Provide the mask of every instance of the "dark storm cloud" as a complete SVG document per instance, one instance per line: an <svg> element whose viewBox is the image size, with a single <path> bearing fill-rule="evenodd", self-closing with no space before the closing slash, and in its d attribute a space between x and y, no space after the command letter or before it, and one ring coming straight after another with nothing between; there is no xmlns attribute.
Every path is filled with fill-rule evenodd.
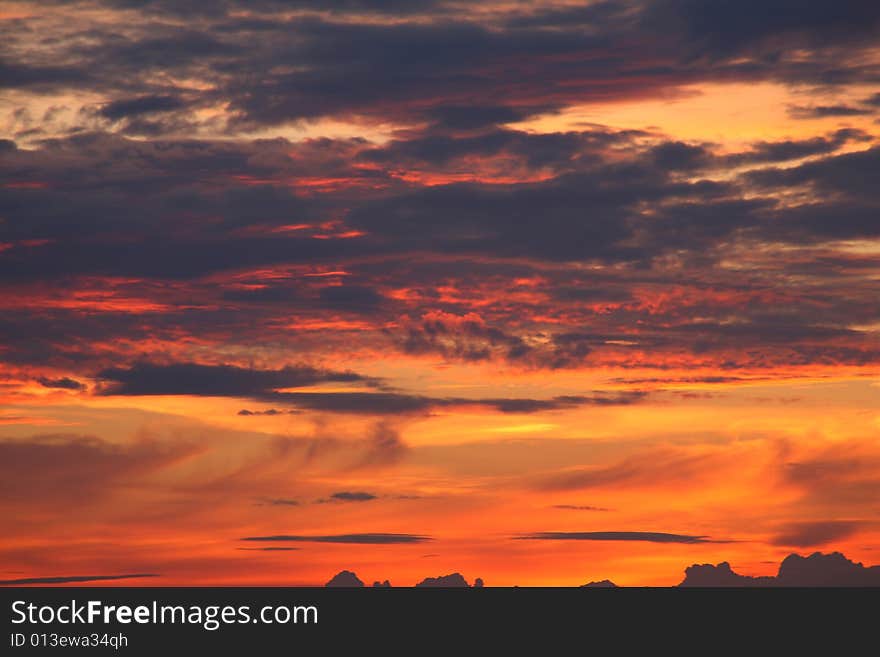
<svg viewBox="0 0 880 657"><path fill-rule="evenodd" d="M645 397L645 393L634 391L606 394L557 396L549 399L507 398L438 398L383 390L342 392L283 392L276 389L307 386L328 382L351 383L376 388L382 385L380 381L351 372L323 370L305 366L290 366L277 370L250 369L229 365L203 365L192 363L156 364L141 361L127 368L108 368L98 373L97 378L102 382L97 394L106 396L169 395L234 396L286 403L301 409L330 412L381 415L425 413L437 408L465 406L482 406L503 413L531 413L590 405L624 405L638 403ZM251 411L243 408L239 415L275 415L280 411Z"/></svg>
<svg viewBox="0 0 880 657"><path fill-rule="evenodd" d="M118 100L105 104L99 111L100 115L113 121L145 114L175 110L183 108L185 104L180 98L168 95L152 95Z"/></svg>
<svg viewBox="0 0 880 657"><path fill-rule="evenodd" d="M811 139L756 143L742 152L723 156L714 144L668 141L656 134L590 126L579 132L534 134L501 126L575 103L642 97L698 81L775 79L834 83L877 73L854 54L877 9L826 3L763 21L765 10L747 2L751 14L728 17L733 8L672 0L641 4L601 3L575 8L522 7L486 15L482 26L425 3L416 9L436 20L342 21L324 11L301 16L232 16L229 4L209 11L189 2L187 28L151 14L148 24L130 26L122 37L105 26L91 26L88 39L75 39L58 27L52 37L69 56L49 58L16 32L14 54L43 74L16 78L57 85L70 75L102 97L85 112L97 124L153 137L145 140L88 131L2 151L0 198L0 278L11 284L76 285L81 277L117 277L193 283L221 273L277 267L346 267L360 272L341 285L322 286L291 278L228 286L214 282L191 288L191 298L220 306L213 313L171 298L168 311L130 318L55 312L0 318L0 337L11 336L10 361L35 363L88 361L88 341L190 334L263 338L288 307L303 313L350 313L383 328L398 350L466 361L503 360L522 367L579 367L610 352L651 350L659 364L674 349L704 354L774 344L773 354L748 353L753 361L805 363L812 358L869 363L876 353L864 348L864 332L845 332L843 317L865 319L864 291L851 284L844 295L826 280L813 297L787 301L785 321L754 317L754 306L733 309L706 301L697 328L692 313L647 312L637 287L681 281L663 268L671 261L693 272L693 283L722 278L727 248L759 253L765 241L802 245L876 236L876 150L834 155L867 136L849 129ZM359 139L283 140L207 140L159 138L192 118L194 109L229 104L239 125L255 127L305 117L334 115L412 124L381 146ZM367 406L412 414L461 401L389 393L385 397L311 397L277 401L357 413ZM493 297L484 324L445 326L410 319L433 309L466 314L468 302L444 299L436 287L441 275ZM498 279L525 265L548 281L529 302L515 308ZM538 183L421 185L400 176L412 169L439 176L463 172L506 180L551 178ZM603 282L568 280L549 268L566 262L609 266ZM565 400L499 400L473 401L507 412L563 408ZM555 332L510 324L509 317L548 317L547 310L567 313ZM820 158L802 165L710 179L719 170L803 159ZM798 206L778 200L801 186L819 200ZM816 273L819 262L780 262L788 273ZM162 76L203 80L198 90L157 82ZM391 295L404 282L419 294L418 302ZM171 3L134 5L146 12L172 12ZM747 362L744 354L724 354L728 368ZM480 278L497 281L490 292L476 286ZM620 326L640 326L637 339ZM852 10L859 27L840 12ZM256 9L284 9L270 2Z"/></svg>
<svg viewBox="0 0 880 657"><path fill-rule="evenodd" d="M612 174L606 182L587 176L569 177L544 184L489 187L469 184L455 185L426 189L393 198L364 204L354 209L348 218L352 225L416 249L428 242L436 249L450 253L489 251L508 256L528 256L558 260L606 259L613 260L635 258L639 253L619 244L632 234L627 225L628 209L641 196L655 199L666 194L659 180L639 180L639 170L621 174L617 181Z"/></svg>
<svg viewBox="0 0 880 657"><path fill-rule="evenodd" d="M723 158L723 162L728 164L739 165L779 162L812 156L829 154L846 144L853 141L871 141L871 137L862 131L851 129L841 129L826 137L820 137L798 140L788 140L772 142L756 142L749 151L734 154Z"/></svg>
<svg viewBox="0 0 880 657"><path fill-rule="evenodd" d="M105 4L113 7L144 10L146 11L190 18L223 16L233 12L247 11L260 12L269 12L293 10L306 10L353 13L367 12L399 14L423 11L443 4L443 0L323 0L319 2L315 0L219 0L212 2L204 2L200 0L105 0Z"/></svg>
<svg viewBox="0 0 880 657"><path fill-rule="evenodd" d="M591 405L626 405L638 403L645 397L645 393L635 391L616 394L598 394L587 396L559 396L547 399L511 398L439 398L392 392L335 392L331 393L313 392L266 393L265 397L287 402L298 407L318 411L375 415L420 414L441 408L476 406L488 408L501 413L526 414Z"/></svg>
<svg viewBox="0 0 880 657"><path fill-rule="evenodd" d="M880 148L874 147L865 150L842 154L806 163L787 169L772 168L748 173L749 181L768 189L803 186L823 195L827 199L790 207L775 212L775 221L765 228L769 235L793 241L817 241L825 239L850 239L862 237L874 237L880 234L880 226L876 220L876 190L880 180Z"/></svg>
<svg viewBox="0 0 880 657"><path fill-rule="evenodd" d="M712 322L696 322L676 327L676 330L692 334L700 334L705 339L721 339L731 344L737 343L752 344L756 342L784 342L806 340L822 340L836 338L857 336L859 332L835 326L813 325L801 322L793 322L782 317L754 315L746 322L735 324L720 324Z"/></svg>
<svg viewBox="0 0 880 657"><path fill-rule="evenodd" d="M873 200L880 176L880 146L864 150L841 154L786 169L773 168L751 172L748 176L750 181L773 188L800 185L810 185L821 191L843 194L850 198ZM837 204L832 204L828 207L835 209Z"/></svg>
<svg viewBox="0 0 880 657"><path fill-rule="evenodd" d="M574 31L563 31L551 34L536 30L527 34L514 30L494 30L469 22L415 22L392 24L337 22L314 19L300 19L288 27L298 36L298 40L274 41L275 51L263 49L255 54L253 64L265 59L276 64L310 62L310 68L291 71L267 72L256 84L245 78L235 81L244 85L227 87L233 110L239 112L243 122L266 124L347 112L374 114L383 110L418 118L422 111L410 105L422 97L459 97L470 93L475 104L491 104L491 99L511 95L490 93L506 85L513 71L502 72L504 60L528 53L540 65L542 57L587 51L607 44L607 40L588 36ZM583 76L610 77L595 64L586 60L581 66ZM524 95L534 90L537 81L535 72L523 78ZM565 95L590 94L589 86L579 79L577 89ZM635 86L620 79L621 94L637 94ZM428 108L425 118L432 120L432 110Z"/></svg>
<svg viewBox="0 0 880 657"><path fill-rule="evenodd" d="M801 119L808 119L832 117L847 117L873 114L873 110L847 105L819 105L817 106L798 106L789 108L788 113L792 118Z"/></svg>
<svg viewBox="0 0 880 657"><path fill-rule="evenodd" d="M435 127L457 130L470 130L515 122L525 119L528 115L538 113L545 108L537 107L527 110L505 106L481 105L446 105L430 109L426 114L429 119L435 122Z"/></svg>
<svg viewBox="0 0 880 657"><path fill-rule="evenodd" d="M512 359L520 358L531 350L520 337L472 319L425 318L419 322L411 322L399 331L385 330L391 338L407 354L437 353L447 358L469 361L489 360L496 349L502 350L507 358Z"/></svg>
<svg viewBox="0 0 880 657"><path fill-rule="evenodd" d="M468 158L503 155L520 160L531 167L551 167L560 171L594 166L603 159L604 151L610 148L626 149L633 146L634 140L648 135L639 131L600 129L596 128L577 132L535 134L509 129L493 129L465 136L427 133L404 140L396 140L382 146L365 150L358 155L358 159L366 162L422 165L443 165Z"/></svg>
<svg viewBox="0 0 880 657"><path fill-rule="evenodd" d="M48 388L52 388L72 390L85 390L86 388L85 384L67 377L57 379L53 379L45 377L40 377L37 380L41 385Z"/></svg>
<svg viewBox="0 0 880 657"><path fill-rule="evenodd" d="M650 0L641 14L645 28L651 27L659 33L670 29L675 36L685 38L684 48L690 47L692 53L718 58L751 52L760 53L777 53L795 44L809 49L870 42L880 26L880 9L877 4L866 0L821 0L805 3L795 0L747 0L706 3L699 0Z"/></svg>
<svg viewBox="0 0 880 657"><path fill-rule="evenodd" d="M400 115L419 116L414 101L419 98L469 95L476 105L492 106L492 100L507 99L509 108L542 105L558 108L581 101L647 96L677 85L725 76L732 79L778 78L818 82L871 76L840 56L832 58L823 48L846 45L856 48L868 44L880 14L864 2L819 2L805 10L794 0L778 0L767 5L751 2L745 9L732 3L708 4L693 0L663 0L639 6L626 3L604 3L594 8L558 12L533 10L525 22L479 26L469 22L436 21L384 25L303 19L290 26L300 40L278 44L271 60L276 63L309 61L311 69L267 74L258 82L227 90L245 122L266 123L344 112L369 113L391 108ZM806 61L786 61L789 48L807 49ZM508 65L524 55L533 66ZM566 82L552 87L554 93L547 93L548 81ZM268 53L257 53L255 59L267 58Z"/></svg>
<svg viewBox="0 0 880 657"><path fill-rule="evenodd" d="M247 50L243 43L235 43L204 30L167 24L155 25L154 31L146 33L142 39L120 41L115 39L110 39L85 50L85 54L96 58L112 57L111 70L136 72L141 75L157 69L186 71L191 68L200 67L207 63L215 66L228 65L233 57L246 55Z"/></svg>
<svg viewBox="0 0 880 657"><path fill-rule="evenodd" d="M318 369L306 366L290 366L275 370L257 370L228 365L202 365L194 363L176 363L164 365L141 362L126 368L109 368L98 373L97 378L106 382L98 394L109 395L181 395L222 396L259 396L274 388L307 386L323 382L370 383L370 380L355 373Z"/></svg>
<svg viewBox="0 0 880 657"><path fill-rule="evenodd" d="M328 543L364 544L376 545L383 544L404 544L421 543L434 540L428 536L409 534L383 533L364 533L362 534L315 535L281 535L246 537L240 540L258 542L305 542Z"/></svg>
<svg viewBox="0 0 880 657"><path fill-rule="evenodd" d="M560 301L571 301L593 303L617 303L633 301L632 291L626 289L606 287L590 287L560 286L552 289L550 293L553 298Z"/></svg>
<svg viewBox="0 0 880 657"><path fill-rule="evenodd" d="M17 89L33 87L44 88L59 87L69 85L74 85L85 82L88 78L87 74L83 71L59 66L31 66L24 63L0 61L0 88Z"/></svg>
<svg viewBox="0 0 880 657"><path fill-rule="evenodd" d="M134 574L110 575L59 576L39 577L5 580L0 580L0 585L15 586L37 584L55 584L78 583L101 581L109 581L158 577L161 575L149 573L138 573Z"/></svg>
<svg viewBox="0 0 880 657"><path fill-rule="evenodd" d="M36 180L46 188L0 188L0 212L18 219L0 224L0 238L7 240L50 240L36 247L8 249L0 257L0 273L9 280L26 281L84 274L190 279L218 271L287 263L316 263L368 255L390 257L425 248L448 255L486 253L501 256L525 256L561 261L592 259L610 262L644 262L671 249L707 250L716 242L745 230L778 232L791 224L790 238L830 220L776 220L777 214L808 212L808 207L776 211L772 197L741 199L737 187L705 180L690 184L670 180L671 169L714 162L705 148L667 142L640 154L627 134L598 131L538 136L504 130L472 139L424 138L361 151L363 158L388 157L391 166L412 147L420 158L448 158L463 153L517 152L534 165L578 170L541 183L513 185L451 184L401 193L396 186L364 198L348 190L307 199L271 182L249 187L207 184L203 177L224 181L238 175L261 177L304 175L289 153L303 150L325 176L362 176L344 163L359 147L353 142L327 142L315 151L280 140L233 145L207 142L147 143L95 135L47 143L41 150L16 152L0 169L10 179ZM389 303L380 290L364 281L307 293L299 285L273 285L251 290L225 290L228 301L297 303L367 314L381 311ZM253 227L314 221L346 206L345 226L367 233L353 239L315 239L310 236L248 234ZM862 136L853 131L842 131L822 140L759 144L751 151L731 156L743 162L761 162L821 153ZM761 185L769 196L806 169L749 173L747 181ZM608 163L600 156L577 159L610 143L629 149L634 157L624 163ZM862 227L868 208L836 208L845 220L830 225ZM158 215L168 230L161 239L150 233ZM638 211L646 203L655 205L655 216L648 222ZM809 164L830 169L844 155ZM515 355L525 348L514 339L509 346ZM127 208L124 227L117 220L120 207Z"/></svg>
<svg viewBox="0 0 880 657"><path fill-rule="evenodd" d="M354 244L355 240L329 240L269 238L257 239L188 240L177 242L146 238L138 241L136 246L128 248L123 244L77 241L67 244L50 244L37 248L31 254L13 252L0 260L0 278L23 281L81 275L135 276L171 279L190 279L233 268L243 268L286 263L314 263L363 253L368 250Z"/></svg>
<svg viewBox="0 0 880 657"><path fill-rule="evenodd" d="M710 152L706 147L678 142L666 142L651 149L649 155L657 166L663 169L674 170L691 170L704 167L710 158Z"/></svg>
<svg viewBox="0 0 880 657"><path fill-rule="evenodd" d="M605 531L607 532L539 532L516 537L523 540L562 540L585 541L641 541L657 543L683 543L690 544L719 542L711 540L705 536L700 536L653 532L629 532Z"/></svg>
<svg viewBox="0 0 880 657"><path fill-rule="evenodd" d="M124 38L104 25L92 25L85 19L63 26L54 43L68 44L60 57L53 53L54 60L69 62L64 66L29 67L27 59L48 59L42 50L12 34L20 43L2 78L16 88L36 84L92 88L115 100L148 90L155 96L174 96L180 89L154 74L160 71L180 80L199 77L211 83L208 88L192 91L200 103L227 104L236 127L256 127L327 116L393 117L456 129L479 128L587 102L649 97L700 81L769 79L823 84L876 79L877 70L853 54L871 44L880 16L874 4L857 0L813 2L807 8L795 0L706 3L695 0L656 0L637 4L622 0L572 8L524 6L480 13L481 24L456 8L428 2L248 3L138 3L108 5L139 11L146 27L128 30ZM371 10L395 15L396 21L350 20ZM77 31L89 33L89 40L60 37L64 30ZM316 11L292 17L276 13L310 8Z"/></svg>
<svg viewBox="0 0 880 657"><path fill-rule="evenodd" d="M437 405L437 401L427 397L402 393L384 392L335 392L331 393L313 392L292 392L288 393L263 394L269 397L288 403L297 407L315 411L341 413L376 415L416 414L426 413Z"/></svg>
<svg viewBox="0 0 880 657"><path fill-rule="evenodd" d="M370 287L353 285L323 287L319 292L320 304L330 309L360 313L372 313L378 311L386 299L383 295Z"/></svg>
<svg viewBox="0 0 880 657"><path fill-rule="evenodd" d="M284 140L232 143L189 141L162 142L126 139L105 134L93 133L43 142L37 150L19 150L0 163L0 171L5 179L39 186L20 188L5 186L0 191L0 209L19 220L3 223L1 236L8 239L65 238L84 249L83 241L123 227L118 221L120 208L126 207L125 236L137 236L147 248L152 242L158 248L170 238L177 242L193 242L192 257L198 257L198 245L234 229L258 223L306 222L316 217L309 211L321 205L300 198L286 186L270 184L251 186L233 183L236 175L248 175L260 179L277 175L293 177L305 173L286 155L290 144ZM211 221L203 221L197 237L179 234L184 226L176 222L182 214L192 221L211 216ZM323 168L311 161L311 172L327 173L326 166L334 167L329 147L327 162ZM155 232L157 221L163 224L162 239ZM328 247L308 240L319 252ZM105 248L119 245L97 244Z"/></svg>

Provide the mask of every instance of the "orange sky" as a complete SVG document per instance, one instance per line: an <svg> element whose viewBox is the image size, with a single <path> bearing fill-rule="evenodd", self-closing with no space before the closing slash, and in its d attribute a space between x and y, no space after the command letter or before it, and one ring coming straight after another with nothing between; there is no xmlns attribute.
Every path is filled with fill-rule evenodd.
<svg viewBox="0 0 880 657"><path fill-rule="evenodd" d="M880 304L880 233L877 229L878 52L855 23L829 26L821 12L775 25L732 24L708 10L696 24L649 1L618 12L598 4L491 5L457 14L444 2L394 16L368 10L189 14L159 1L151 11L17 2L0 15L14 77L0 107L0 487L5 530L0 541L0 579L155 573L144 585L320 585L341 569L400 586L456 571L493 585L575 585L608 578L620 585L675 585L689 564L727 561L742 575L772 575L786 554L837 551L866 564L880 563Z"/></svg>

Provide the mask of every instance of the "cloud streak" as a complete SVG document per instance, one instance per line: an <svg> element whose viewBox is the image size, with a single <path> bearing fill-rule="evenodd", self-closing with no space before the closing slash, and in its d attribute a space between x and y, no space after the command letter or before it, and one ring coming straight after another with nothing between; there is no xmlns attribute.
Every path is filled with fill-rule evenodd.
<svg viewBox="0 0 880 657"><path fill-rule="evenodd" d="M45 585L76 583L84 583L149 578L160 577L156 574L144 573L135 573L137 574L103 575L65 576L35 577L6 580L0 580L0 585L11 586L30 585L47 584Z"/></svg>
<svg viewBox="0 0 880 657"><path fill-rule="evenodd" d="M434 539L428 536L409 534L383 533L362 533L360 534L313 535L278 535L245 537L240 540L256 542L303 542L326 543L359 544L371 545L424 543Z"/></svg>
<svg viewBox="0 0 880 657"><path fill-rule="evenodd" d="M636 541L658 543L679 543L690 544L715 543L720 541L711 540L707 536L675 534L671 533L632 531L601 531L597 532L538 532L515 537L520 540L576 541Z"/></svg>

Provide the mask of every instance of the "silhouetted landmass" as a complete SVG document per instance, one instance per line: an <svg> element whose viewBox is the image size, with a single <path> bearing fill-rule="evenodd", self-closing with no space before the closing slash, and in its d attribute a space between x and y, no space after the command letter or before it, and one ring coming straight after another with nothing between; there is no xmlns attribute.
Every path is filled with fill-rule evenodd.
<svg viewBox="0 0 880 657"><path fill-rule="evenodd" d="M354 572L346 570L342 570L334 576L331 580L327 582L326 587L364 587L364 583L360 580Z"/></svg>
<svg viewBox="0 0 880 657"><path fill-rule="evenodd" d="M782 562L776 579L780 586L880 586L880 566L866 567L861 563L851 561L839 552L824 554L817 552L807 557L802 557L796 554L791 554Z"/></svg>
<svg viewBox="0 0 880 657"><path fill-rule="evenodd" d="M849 560L842 553L836 552L825 554L817 552L807 557L791 554L784 559L780 565L776 576L750 576L737 574L727 561L716 564L693 564L685 569L685 579L677 586L687 587L880 587L880 566L866 567L860 563ZM446 575L426 578L415 587L456 588L471 587L459 572ZM354 572L342 570L325 585L329 587L364 587L363 583ZM616 584L608 578L583 584L580 588L617 588ZM390 580L374 581L372 587L378 588L391 587ZM481 578L475 578L473 588L481 588L485 585Z"/></svg>
<svg viewBox="0 0 880 657"><path fill-rule="evenodd" d="M755 577L739 575L732 570L729 562L722 562L716 565L706 564L694 564L685 570L685 580L678 585L684 587L738 587L761 586L770 586L775 584L775 577Z"/></svg>
<svg viewBox="0 0 880 657"><path fill-rule="evenodd" d="M468 583L460 573L452 573L452 574L436 577L437 578L431 577L426 578L421 582L415 585L417 587L442 587L446 588L461 587L470 587Z"/></svg>
<svg viewBox="0 0 880 657"><path fill-rule="evenodd" d="M843 587L880 586L880 566L866 567L859 563L851 561L838 551L828 554L817 552L807 557L791 554L782 561L776 576L751 577L736 574L726 561L714 566L710 564L693 565L687 568L685 578L679 586L686 587L748 587L752 586L795 587L839 586Z"/></svg>

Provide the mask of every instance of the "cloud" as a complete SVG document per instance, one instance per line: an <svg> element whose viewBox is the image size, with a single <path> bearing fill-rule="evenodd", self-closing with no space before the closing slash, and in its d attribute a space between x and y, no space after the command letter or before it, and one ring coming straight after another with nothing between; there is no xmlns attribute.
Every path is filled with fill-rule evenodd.
<svg viewBox="0 0 880 657"><path fill-rule="evenodd" d="M659 484L668 487L679 485L709 477L716 468L725 468L726 461L717 455L702 453L692 453L682 450L661 448L645 451L625 458L615 463L561 471L544 477L536 483L536 487L543 490L573 490L603 487L625 486L630 487L648 487Z"/></svg>
<svg viewBox="0 0 880 657"><path fill-rule="evenodd" d="M421 543L433 540L430 536L407 534L383 533L363 533L361 534L314 535L281 535L246 537L240 540L247 541L307 542L326 543L365 544L404 544Z"/></svg>
<svg viewBox="0 0 880 657"><path fill-rule="evenodd" d="M609 509L601 507L582 505L562 504L553 505L553 508L564 510L594 511L609 511Z"/></svg>
<svg viewBox="0 0 880 657"><path fill-rule="evenodd" d="M86 389L86 385L68 377L54 379L45 377L41 377L36 380L43 386L49 388L73 390L81 391Z"/></svg>
<svg viewBox="0 0 880 657"><path fill-rule="evenodd" d="M640 541L658 543L680 543L691 544L720 542L701 536L653 532L628 531L622 532L616 531L606 532L540 532L514 537L518 539L531 540L562 540L585 541Z"/></svg>
<svg viewBox="0 0 880 657"><path fill-rule="evenodd" d="M794 523L786 526L775 536L771 540L772 545L802 547L811 547L825 545L854 535L863 527L863 523L850 521L820 521L816 522L806 522Z"/></svg>
<svg viewBox="0 0 880 657"><path fill-rule="evenodd" d="M297 506L301 503L297 500L288 498L263 498L259 503L272 506Z"/></svg>
<svg viewBox="0 0 880 657"><path fill-rule="evenodd" d="M862 131L851 129L840 129L826 137L817 137L799 140L763 141L752 144L749 150L729 155L720 160L725 164L742 165L779 162L832 153L846 144L852 142L871 141L871 137Z"/></svg>
<svg viewBox="0 0 880 657"><path fill-rule="evenodd" d="M165 365L146 362L139 362L127 368L108 368L98 373L97 378L107 383L98 393L105 395L178 395L225 396L259 396L274 388L306 386L324 382L364 383L370 380L351 372L321 370L307 366L289 366L276 370L261 370L244 368L231 365L205 365L193 363L174 363Z"/></svg>
<svg viewBox="0 0 880 657"><path fill-rule="evenodd" d="M678 357L726 369L878 362L869 327L873 323L866 259L838 249L834 241L876 238L877 151L867 134L851 128L802 139L760 141L731 154L725 145L595 125L546 134L516 128L516 121L586 103L667 96L705 81L815 83L844 93L852 83L878 77L865 52L878 12L861 4L823 2L796 12L788 0L771 3L780 16L750 0L742 11L685 0L481 10L480 26L438 4L422 3L389 25L363 19L359 11L390 11L358 4L291 18L282 3L261 3L247 19L224 8L173 10L168 2L108 11L101 30L78 17L61 20L44 11L15 21L5 82L61 97L73 88L99 100L13 117L22 130L44 131L21 148L6 142L0 177L0 216L17 218L0 224L0 274L20 307L0 318L0 336L17 364L58 366L77 380L94 375L96 352L110 372L131 369L132 343L146 339L260 342L300 350L313 326L327 325L327 349L350 344L353 329L375 350L380 332L400 352L468 362L504 361L516 367L553 369L592 366L660 366ZM316 396L277 400L321 412L421 414L460 402L385 390L388 396ZM343 117L371 130L377 121L399 127L390 139L344 138L264 139L241 133L304 118ZM565 409L565 400L483 400L501 413ZM875 99L858 90L842 107L867 112ZM735 260L759 274L746 280L721 264ZM261 395L269 388L228 384L236 395ZM77 291L66 301L52 296L62 283ZM345 269L331 284L314 273ZM120 391L148 384L107 380ZM64 111L76 125L53 128ZM138 131L148 139L128 139L119 131ZM196 21L166 21L172 15L201 17ZM148 23L130 20L154 10ZM786 257L762 257L782 247ZM803 273L822 278L807 286Z"/></svg>
<svg viewBox="0 0 880 657"><path fill-rule="evenodd" d="M728 80L838 85L875 79L876 67L862 54L871 47L880 18L869 2L820 0L805 8L791 0L707 5L696 0L648 0L644 2L602 2L583 7L528 6L480 8L479 23L442 2L328 2L319 15L309 3L229 2L210 10L185 1L179 8L166 1L106 7L100 27L85 17L55 16L42 12L13 21L19 29L9 30L10 54L0 77L12 88L60 94L80 88L118 103L144 103L143 99L179 98L183 91L214 111L194 118L214 131L253 129L327 117L347 117L452 130L470 130L591 103L666 96L703 81ZM45 41L26 38L38 28L53 36ZM364 13L394 16L393 22L364 19ZM74 38L88 30L89 40ZM181 84L197 78L203 85Z"/></svg>
<svg viewBox="0 0 880 657"><path fill-rule="evenodd" d="M646 195L655 198L664 194L660 179L652 179L652 172L636 171L608 172L604 174L574 175L545 183L533 184L482 186L470 184L459 184L423 189L399 196L366 203L354 208L347 218L351 225L412 249L427 240L437 249L447 253L469 253L488 252L507 257L526 256L562 261L592 259L613 261L638 258L638 252L622 244L632 234L625 219L631 206ZM415 222L421 228L416 234L410 228Z"/></svg>
<svg viewBox="0 0 880 657"><path fill-rule="evenodd" d="M57 509L67 509L96 502L113 494L118 487L127 485L175 463L195 451L194 446L184 441L169 443L143 437L124 444L113 443L91 436L71 434L45 434L19 439L0 439L0 491L6 500L23 508L33 505Z"/></svg>
<svg viewBox="0 0 880 657"><path fill-rule="evenodd" d="M0 580L0 585L15 586L37 584L49 584L82 583L100 581L108 581L160 577L156 574L144 573L139 573L135 574L109 575L62 576L38 577L5 580Z"/></svg>
<svg viewBox="0 0 880 657"><path fill-rule="evenodd" d="M355 464L354 468L384 467L398 463L404 459L409 453L409 447L403 440L398 431L385 419L374 424L367 435L365 452Z"/></svg>
<svg viewBox="0 0 880 657"><path fill-rule="evenodd" d="M873 444L855 442L807 454L781 464L780 474L783 482L802 492L804 502L813 505L843 505L853 511L860 509L869 510L864 505L867 500L875 499L880 489L880 458Z"/></svg>
<svg viewBox="0 0 880 657"><path fill-rule="evenodd" d="M271 546L267 547L259 547L255 548L245 547L240 547L236 549L246 551L255 551L276 552L297 551L301 549L297 547L284 547Z"/></svg>
<svg viewBox="0 0 880 657"><path fill-rule="evenodd" d="M700 54L715 59L746 54L754 55L776 53L781 55L785 50L799 45L814 55L833 45L857 47L868 42L871 34L880 23L880 11L870 3L853 0L838 3L831 0L820 0L806 7L795 0L772 0L765 2L750 0L734 3L703 3L698 0L653 0L648 2L642 15L645 27L652 26L661 33L672 30L676 37L684 40L684 48L690 48L692 54Z"/></svg>
<svg viewBox="0 0 880 657"><path fill-rule="evenodd" d="M854 106L839 104L837 105L797 106L789 108L788 113L792 118L801 119L809 119L833 117L847 117L869 115L873 113L872 110Z"/></svg>
<svg viewBox="0 0 880 657"><path fill-rule="evenodd" d="M236 414L240 416L272 416L290 414L299 414L300 411L288 409L286 410L271 409L261 410L240 409Z"/></svg>
<svg viewBox="0 0 880 657"><path fill-rule="evenodd" d="M116 100L103 105L99 111L100 115L112 121L116 121L140 115L182 109L186 104L178 97L170 95L152 95Z"/></svg>
<svg viewBox="0 0 880 657"><path fill-rule="evenodd" d="M436 398L402 393L380 392L335 392L331 393L313 392L277 393L266 396L279 401L285 401L301 408L330 412L381 415L402 414L422 414L438 408L469 407L485 407L501 413L532 413L591 405L627 405L637 403L645 397L645 393L636 391L628 393L560 396L549 399L509 398Z"/></svg>
<svg viewBox="0 0 880 657"><path fill-rule="evenodd" d="M531 413L590 405L625 405L640 402L646 394L638 391L559 396L549 399L509 398L436 398L406 393L377 391L327 392L284 392L276 389L311 385L327 382L351 383L375 387L380 385L380 381L348 371L323 370L307 366L290 366L277 370L258 370L229 365L204 365L193 363L158 364L140 362L126 368L110 368L100 371L96 376L102 383L98 390L99 395L168 395L235 396L286 403L301 409L340 413L379 415L428 413L431 409L470 406L481 406L503 413ZM257 411L242 409L237 413L242 416L263 415L276 415L287 411L272 409Z"/></svg>
<svg viewBox="0 0 880 657"><path fill-rule="evenodd" d="M343 501L363 502L377 499L376 495L367 492L357 491L342 491L333 493L330 497L332 500Z"/></svg>
<svg viewBox="0 0 880 657"><path fill-rule="evenodd" d="M335 310L360 313L371 313L376 312L385 300L382 294L371 288L363 286L343 285L322 288L320 292L320 302L328 308Z"/></svg>

